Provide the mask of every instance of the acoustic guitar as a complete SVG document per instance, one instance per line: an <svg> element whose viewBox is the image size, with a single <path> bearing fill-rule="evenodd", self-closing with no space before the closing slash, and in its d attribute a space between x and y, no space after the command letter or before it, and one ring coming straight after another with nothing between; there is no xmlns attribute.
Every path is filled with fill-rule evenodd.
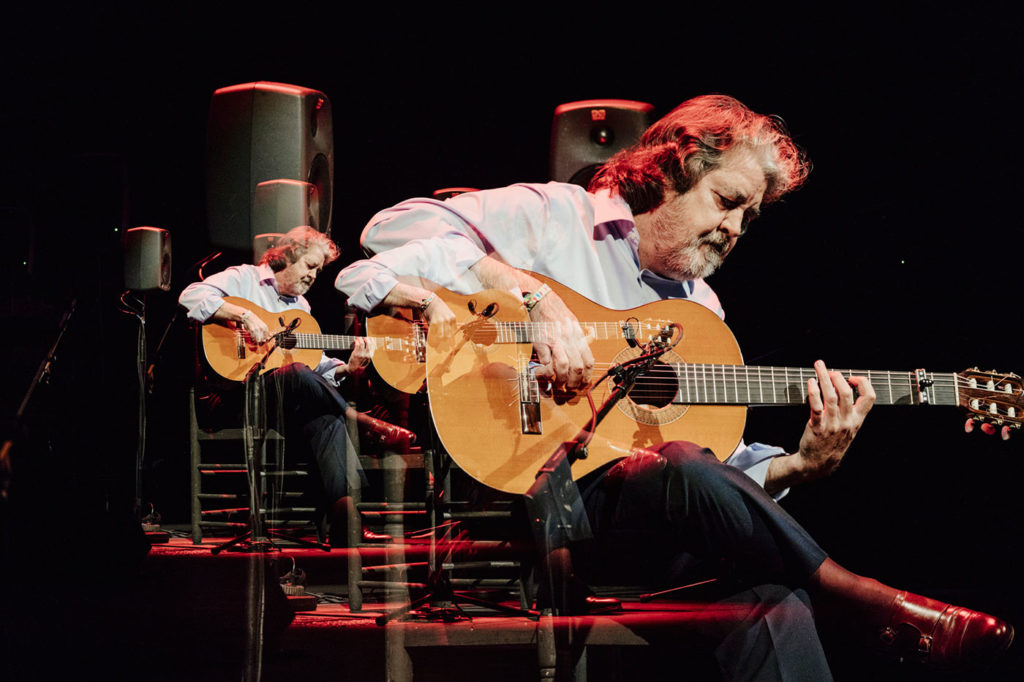
<svg viewBox="0 0 1024 682"><path fill-rule="evenodd" d="M806 380L815 376L813 368L745 366L736 339L718 316L700 304L683 300L661 300L630 310L609 310L550 280L541 277L561 296L591 337L590 345L595 361L595 379L610 367L641 355L643 344L672 334L671 323L682 325L682 339L636 382L627 397L618 402L595 430L586 458L572 464L575 479L611 461L665 441L688 440L712 449L721 460L728 458L742 439L748 405L794 405L806 402ZM533 376L532 342L545 336L544 324L530 322L520 299L505 291L487 291L467 297L440 289L439 294L457 316L457 332L445 338L429 335L427 345L427 389L434 423L443 444L455 462L480 483L511 493L525 493L537 472L561 443L573 439L593 415L585 393L558 391ZM1024 410L1024 396L1020 376L975 370L946 374L917 371L844 371L843 375L867 375L875 389L877 405L951 405L966 408L975 420L1005 428L1019 428ZM612 387L608 380L597 387L592 398L600 406Z"/></svg>
<svg viewBox="0 0 1024 682"><path fill-rule="evenodd" d="M247 309L260 318L273 333L271 340L257 345L242 328L209 323L202 327L201 339L205 356L211 368L224 378L236 381L243 381L251 369L266 356L267 360L263 373L294 362L300 362L312 368L317 367L323 350L347 350L353 348L356 336L322 334L319 325L310 314L300 309L292 309L279 313L272 313L245 299L227 296L224 300ZM405 327L405 335L387 336L372 336L377 342L372 362L383 379L400 390L411 383L410 375L419 374L419 382L410 392L415 392L422 383L425 372L425 348L422 339L417 341L416 330ZM391 325L395 330L403 330L397 325Z"/></svg>

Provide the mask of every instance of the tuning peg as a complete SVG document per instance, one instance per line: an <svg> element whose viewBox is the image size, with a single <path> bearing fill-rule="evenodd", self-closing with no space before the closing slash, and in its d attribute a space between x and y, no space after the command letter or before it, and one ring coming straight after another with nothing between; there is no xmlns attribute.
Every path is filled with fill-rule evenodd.
<svg viewBox="0 0 1024 682"><path fill-rule="evenodd" d="M983 422L981 426L983 432L988 435L994 435L996 432L996 427L992 424L987 422Z"/></svg>
<svg viewBox="0 0 1024 682"><path fill-rule="evenodd" d="M1000 430L1000 434L1001 438L1005 441L1009 440L1011 435L1011 428L1009 425L1004 425Z"/></svg>
<svg viewBox="0 0 1024 682"><path fill-rule="evenodd" d="M972 433L975 427L975 422L973 418L968 418L965 423L964 428L966 433Z"/></svg>

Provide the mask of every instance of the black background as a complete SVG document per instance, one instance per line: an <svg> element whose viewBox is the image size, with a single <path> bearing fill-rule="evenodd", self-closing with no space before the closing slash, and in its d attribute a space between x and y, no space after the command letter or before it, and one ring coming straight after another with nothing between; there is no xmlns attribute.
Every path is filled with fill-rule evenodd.
<svg viewBox="0 0 1024 682"><path fill-rule="evenodd" d="M679 6L537 8L476 5L406 11L394 7L345 10L295 4L172 10L49 6L12 14L3 27L4 98L0 113L0 215L4 236L4 416L15 414L72 298L79 302L49 384L33 393L27 420L31 437L20 462L24 506L73 519L77 509L130 507L137 433L136 318L117 311L123 285L120 240L125 228L151 224L173 233L173 291L146 295L146 332L151 358L195 262L207 254L203 204L203 157L209 97L217 87L259 80L293 83L325 92L333 106L336 163L333 236L344 251L310 296L322 326L329 331L342 301L330 285L339 267L359 256L358 233L376 209L447 186L495 187L518 181L545 181L551 114L560 102L611 97L651 102L661 114L692 95L724 91L759 111L781 114L816 166L805 188L767 211L712 281L748 363L807 366L819 356L835 367L958 371L969 366L1019 372L1021 217L1020 14L932 3L925 8L885 9L823 5L816 10L746 13L737 6L695 13ZM1023 442L962 433L963 415L951 408L877 408L837 474L792 493L784 502L836 559L858 572L1022 620L1019 480ZM182 420L186 341L172 328L150 401L145 494L171 522L187 521L187 452ZM802 409L765 408L751 412L747 438L794 448L806 417Z"/></svg>

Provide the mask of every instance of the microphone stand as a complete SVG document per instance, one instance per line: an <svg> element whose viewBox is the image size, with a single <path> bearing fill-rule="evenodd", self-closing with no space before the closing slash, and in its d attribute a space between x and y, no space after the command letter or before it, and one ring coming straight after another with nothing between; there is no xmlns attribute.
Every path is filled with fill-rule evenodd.
<svg viewBox="0 0 1024 682"><path fill-rule="evenodd" d="M245 396L243 436L246 455L246 463L249 479L250 512L249 517L250 530L240 536L212 548L210 553L215 554L227 549L232 551L257 553L279 551L270 538L276 537L329 552L328 546L274 530L266 529L261 509L262 493L261 477L262 467L257 457L257 440L261 451L266 438L266 411L262 388L262 374L272 353L278 348L280 341L298 325L300 320L296 319L287 327L274 335L274 342L265 355L251 367L243 381Z"/></svg>
<svg viewBox="0 0 1024 682"><path fill-rule="evenodd" d="M600 408L595 410L590 420L572 440L563 442L538 471L534 482L525 495L527 510L530 517L535 541L541 553L541 574L547 579L553 615L572 615L571 594L567 588L572 577L572 570L569 544L592 537L592 531L584 509L582 499L571 472L571 463L587 457L587 447L598 425L615 405L630 392L639 376L650 369L658 358L677 344L681 334L671 346L654 339L638 357L611 368L600 381L611 376L614 380L614 387Z"/></svg>
<svg viewBox="0 0 1024 682"><path fill-rule="evenodd" d="M262 487L260 483L261 468L257 467L256 443L259 439L261 447L265 438L265 416L261 390L262 386L261 375L270 356L277 347L276 342L261 359L252 366L243 381L245 395L244 408L243 436L248 474L250 504L249 523L250 528L247 532L233 539L212 548L211 553L216 554L226 549L248 552L269 552L277 549L265 534L261 509Z"/></svg>
<svg viewBox="0 0 1024 682"><path fill-rule="evenodd" d="M53 374L54 364L57 360L57 353L77 306L77 299L73 299L58 324L58 333L47 354L41 362L18 408L14 418L16 429L21 429L34 392L36 388L49 382ZM5 440L0 448L0 500L7 500L13 469L13 454L15 439L13 433L11 438Z"/></svg>

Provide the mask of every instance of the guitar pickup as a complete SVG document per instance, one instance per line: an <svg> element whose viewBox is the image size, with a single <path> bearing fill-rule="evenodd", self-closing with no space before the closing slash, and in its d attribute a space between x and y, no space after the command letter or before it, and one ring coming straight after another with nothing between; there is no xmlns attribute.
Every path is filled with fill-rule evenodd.
<svg viewBox="0 0 1024 682"><path fill-rule="evenodd" d="M522 434L542 434L542 427L540 408L540 391L538 383L534 375L534 367L532 363L527 369L519 372L520 413L521 429Z"/></svg>

